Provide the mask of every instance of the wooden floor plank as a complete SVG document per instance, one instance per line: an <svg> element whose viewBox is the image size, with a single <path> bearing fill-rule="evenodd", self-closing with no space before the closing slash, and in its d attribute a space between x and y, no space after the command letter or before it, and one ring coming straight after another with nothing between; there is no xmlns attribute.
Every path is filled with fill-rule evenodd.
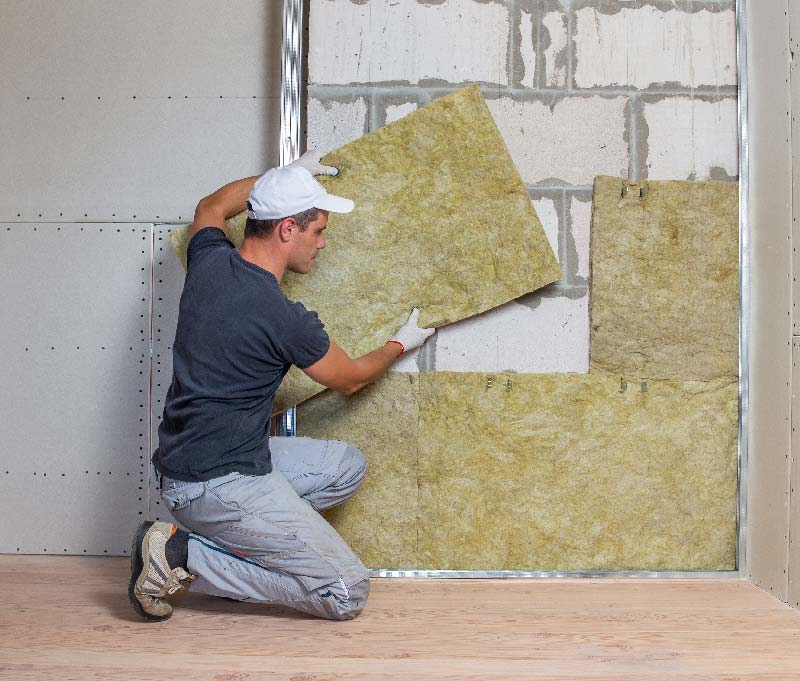
<svg viewBox="0 0 800 681"><path fill-rule="evenodd" d="M365 613L350 622L327 622L279 608L234 602L189 592L176 601L176 615L167 622L153 624L140 621L127 602L128 563L126 559L0 555L0 679L160 679L240 681L283 679L294 681L429 679L434 681L480 679L609 681L613 679L763 681L800 680L800 614L744 580L591 579L583 580L475 580L375 579Z"/></svg>

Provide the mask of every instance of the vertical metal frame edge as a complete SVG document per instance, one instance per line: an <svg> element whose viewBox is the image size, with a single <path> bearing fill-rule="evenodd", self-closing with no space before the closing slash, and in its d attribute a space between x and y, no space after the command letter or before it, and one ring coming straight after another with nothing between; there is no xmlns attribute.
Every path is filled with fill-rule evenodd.
<svg viewBox="0 0 800 681"><path fill-rule="evenodd" d="M796 276L800 266L800 253L797 246L800 239L800 223L797 218L800 207L800 133L797 111L797 103L800 99L800 54L800 0L789 0L788 6L789 24L789 79L791 147L792 158L791 215L792 319L792 374L791 397L791 435L789 495L789 506L787 562L787 603L800 610L800 543L796 540L800 531L800 467L797 462L800 449L800 395L797 390L800 385L800 306L800 282Z"/></svg>
<svg viewBox="0 0 800 681"><path fill-rule="evenodd" d="M787 600L788 604L800 610L800 546L796 539L800 526L800 510L797 503L797 498L800 493L800 469L797 462L800 445L800 394L797 389L800 384L800 337L793 335L792 344L791 438L791 461L788 540L787 573Z"/></svg>
<svg viewBox="0 0 800 681"><path fill-rule="evenodd" d="M301 139L301 103L303 87L302 58L303 24L303 0L284 0L283 9L282 70L281 75L281 120L280 165L285 165L292 162L300 155Z"/></svg>
<svg viewBox="0 0 800 681"><path fill-rule="evenodd" d="M148 385L147 406L148 460L146 468L147 474L145 488L145 497L148 520L152 519L152 506L155 480L154 478L155 472L152 461L155 445L155 440L153 435L154 365L155 302L157 294L155 282L155 234L156 230L155 223L151 223L149 234L149 266L150 292L148 320Z"/></svg>
<svg viewBox="0 0 800 681"><path fill-rule="evenodd" d="M739 165L739 262L740 284L739 335L739 409L738 464L737 555L736 566L740 575L745 575L747 571L746 535L747 531L747 477L749 410L749 345L750 327L749 304L750 266L749 251L750 245L749 192L749 131L747 115L748 110L747 63L747 0L739 0L736 5L737 62Z"/></svg>
<svg viewBox="0 0 800 681"><path fill-rule="evenodd" d="M281 85L281 120L280 165L286 165L299 157L301 146L301 113L303 85L302 61L303 53L303 28L304 13L303 0L283 0L283 29ZM296 409L293 407L277 416L275 420L275 431L278 436L294 436L296 432Z"/></svg>

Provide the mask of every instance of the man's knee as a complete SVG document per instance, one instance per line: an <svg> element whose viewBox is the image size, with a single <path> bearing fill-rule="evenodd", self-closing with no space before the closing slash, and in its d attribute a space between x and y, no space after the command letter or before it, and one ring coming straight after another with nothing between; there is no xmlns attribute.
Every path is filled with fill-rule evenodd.
<svg viewBox="0 0 800 681"><path fill-rule="evenodd" d="M331 618L337 620L352 620L361 613L365 605L369 595L370 585L368 578L336 594L335 599L336 606L335 610L332 614Z"/></svg>
<svg viewBox="0 0 800 681"><path fill-rule="evenodd" d="M357 488L363 483L367 470L367 463L366 458L360 450L351 444L347 444L340 468L340 480L343 484L342 487Z"/></svg>

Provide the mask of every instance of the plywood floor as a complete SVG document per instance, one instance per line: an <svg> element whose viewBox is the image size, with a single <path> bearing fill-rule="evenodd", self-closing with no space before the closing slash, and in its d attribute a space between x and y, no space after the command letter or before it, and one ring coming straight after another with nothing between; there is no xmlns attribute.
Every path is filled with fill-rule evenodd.
<svg viewBox="0 0 800 681"><path fill-rule="evenodd" d="M652 580L491 580L373 580L371 599L361 617L349 622L326 622L274 608L187 594L181 598L171 621L149 624L137 619L127 601L128 561L121 558L97 558L0 556L0 679L94 679L220 681L283 679L292 681L458 679L575 680L800 680L800 614L746 581Z"/></svg>

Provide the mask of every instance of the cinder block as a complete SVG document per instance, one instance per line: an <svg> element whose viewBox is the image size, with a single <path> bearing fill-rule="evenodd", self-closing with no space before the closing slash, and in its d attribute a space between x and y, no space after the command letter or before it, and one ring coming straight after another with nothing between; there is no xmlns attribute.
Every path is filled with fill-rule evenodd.
<svg viewBox="0 0 800 681"><path fill-rule="evenodd" d="M738 124L737 101L734 97L715 101L707 101L686 97L668 97L659 101L644 104L644 116L648 130L646 159L649 179L721 179L738 176Z"/></svg>
<svg viewBox="0 0 800 681"><path fill-rule="evenodd" d="M418 108L417 104L413 102L396 105L386 105L386 113L385 124L389 124L402 118Z"/></svg>
<svg viewBox="0 0 800 681"><path fill-rule="evenodd" d="M516 101L512 98L504 97L487 102L511 155L525 182L533 185L551 179L576 185L591 185L596 175L603 174L628 177L628 144L625 138L625 108L627 99L623 97L594 97L565 97L553 104L543 101Z"/></svg>
<svg viewBox="0 0 800 681"><path fill-rule="evenodd" d="M571 197L569 210L570 216L570 231L577 255L577 276L588 280L590 271L589 267L590 249L590 233L592 202L581 200L575 197Z"/></svg>
<svg viewBox="0 0 800 681"><path fill-rule="evenodd" d="M532 309L517 302L512 302L485 313L439 330L436 349L436 371L510 371L536 373L588 372L589 332L588 297L573 300L565 297L553 298L541 298L537 307Z"/></svg>
<svg viewBox="0 0 800 681"><path fill-rule="evenodd" d="M509 10L503 3L469 0L427 5L413 0L369 0L357 3L346 0L312 0L310 11L309 82L317 84L337 84L395 82L417 84L422 80L433 79L452 83L475 82L509 84L507 61L509 26Z"/></svg>
<svg viewBox="0 0 800 681"><path fill-rule="evenodd" d="M561 88L566 87L567 55L567 24L566 15L561 12L547 12L543 18L542 23L543 30L541 40L544 47L545 81L545 86Z"/></svg>
<svg viewBox="0 0 800 681"><path fill-rule="evenodd" d="M536 54L534 47L534 38L533 15L522 10L520 24L519 28L521 37L520 50L522 61L523 72L521 74L520 85L531 88L535 87Z"/></svg>
<svg viewBox="0 0 800 681"><path fill-rule="evenodd" d="M417 363L420 350L419 348L403 354L403 356L394 362L391 367L391 371L400 372L407 372L411 373L418 372L418 365ZM431 339L427 342L433 342Z"/></svg>
<svg viewBox="0 0 800 681"><path fill-rule="evenodd" d="M535 210L543 227L549 242L556 256L560 261L559 246L559 220L554 199L546 198L536 200L532 201Z"/></svg>
<svg viewBox="0 0 800 681"><path fill-rule="evenodd" d="M322 101L311 98L308 103L307 118L307 145L328 152L356 139L364 135L367 130L367 105L362 97L350 102Z"/></svg>
<svg viewBox="0 0 800 681"><path fill-rule="evenodd" d="M606 13L592 7L585 7L575 12L575 86L582 88L612 86L629 86L644 88L659 84L688 87L736 85L736 44L735 13L733 9L689 12L646 5L634 8L613 1L608 6L618 8L616 12Z"/></svg>

